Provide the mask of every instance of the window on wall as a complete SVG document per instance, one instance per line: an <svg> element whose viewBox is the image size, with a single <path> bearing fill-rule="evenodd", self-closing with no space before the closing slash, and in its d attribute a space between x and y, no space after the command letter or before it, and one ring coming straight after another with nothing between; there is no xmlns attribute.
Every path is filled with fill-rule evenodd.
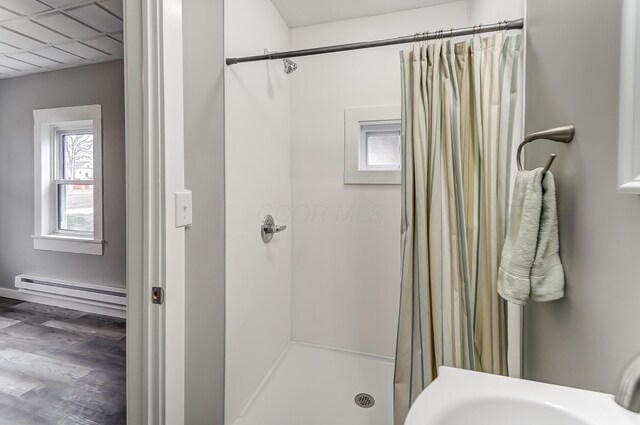
<svg viewBox="0 0 640 425"><path fill-rule="evenodd" d="M401 154L401 129L400 106L384 106L382 107L373 107L349 109L345 111L345 159L344 184L400 184Z"/></svg>
<svg viewBox="0 0 640 425"><path fill-rule="evenodd" d="M400 170L401 164L401 134L400 123L397 121L389 122L374 122L361 125L360 148L360 159L359 170L387 170L391 171L396 170Z"/></svg>
<svg viewBox="0 0 640 425"><path fill-rule="evenodd" d="M101 129L101 105L84 106L39 110L34 111L35 170L36 183L34 248L39 249L98 255L102 254L102 242Z"/></svg>

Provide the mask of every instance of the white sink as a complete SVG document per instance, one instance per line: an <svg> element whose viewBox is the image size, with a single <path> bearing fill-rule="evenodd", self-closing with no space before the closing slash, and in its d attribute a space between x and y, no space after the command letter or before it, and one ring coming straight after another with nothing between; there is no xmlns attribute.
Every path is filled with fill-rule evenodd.
<svg viewBox="0 0 640 425"><path fill-rule="evenodd" d="M422 392L410 410L405 425L577 425L640 425L640 415L627 411L615 403L612 395L517 379L445 367L440 367L438 378Z"/></svg>

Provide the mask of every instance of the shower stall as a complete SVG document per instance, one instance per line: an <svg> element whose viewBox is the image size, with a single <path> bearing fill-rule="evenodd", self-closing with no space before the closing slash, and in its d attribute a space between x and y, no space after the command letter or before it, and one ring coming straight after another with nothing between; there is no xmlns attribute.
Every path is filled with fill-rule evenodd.
<svg viewBox="0 0 640 425"><path fill-rule="evenodd" d="M400 181L356 182L348 180L349 110L377 110L376 122L388 125L398 120L401 98L399 52L402 46L388 47L285 60L273 60L226 67L225 80L226 265L226 330L225 425L387 425L392 423L393 377L400 288ZM367 13L314 21L314 10L300 10L308 3L264 0L235 0L225 2L225 56L238 57L411 34L430 28L468 27L472 22L468 2L460 1L384 14ZM377 139L383 150L400 138L385 126L385 137ZM372 164L384 164L390 157L384 151Z"/></svg>

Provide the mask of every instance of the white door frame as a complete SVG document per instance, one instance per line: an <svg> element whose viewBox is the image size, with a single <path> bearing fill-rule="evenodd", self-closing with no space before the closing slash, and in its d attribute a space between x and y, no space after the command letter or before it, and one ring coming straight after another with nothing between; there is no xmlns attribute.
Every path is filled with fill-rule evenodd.
<svg viewBox="0 0 640 425"><path fill-rule="evenodd" d="M125 0L125 73L127 177L127 290L128 294L127 327L127 419L128 425L180 425L184 423L185 317L185 228L175 228L174 193L184 188L184 173L182 22L182 0ZM165 303L161 305L151 304L151 289L154 285L165 289Z"/></svg>

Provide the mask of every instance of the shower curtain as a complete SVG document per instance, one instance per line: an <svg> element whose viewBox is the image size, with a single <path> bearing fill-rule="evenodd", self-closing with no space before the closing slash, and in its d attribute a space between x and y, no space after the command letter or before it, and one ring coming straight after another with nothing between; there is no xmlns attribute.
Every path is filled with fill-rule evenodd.
<svg viewBox="0 0 640 425"><path fill-rule="evenodd" d="M499 257L506 232L512 155L516 114L516 104L519 88L519 59L522 43L522 36L497 33L491 36L456 43L446 38L427 44L415 43L412 48L401 53L402 83L402 133L403 153L402 176L402 267L400 308L394 383L394 424L402 425L410 406L423 389L436 377L438 367L444 365L506 375L506 307L496 292Z"/></svg>

